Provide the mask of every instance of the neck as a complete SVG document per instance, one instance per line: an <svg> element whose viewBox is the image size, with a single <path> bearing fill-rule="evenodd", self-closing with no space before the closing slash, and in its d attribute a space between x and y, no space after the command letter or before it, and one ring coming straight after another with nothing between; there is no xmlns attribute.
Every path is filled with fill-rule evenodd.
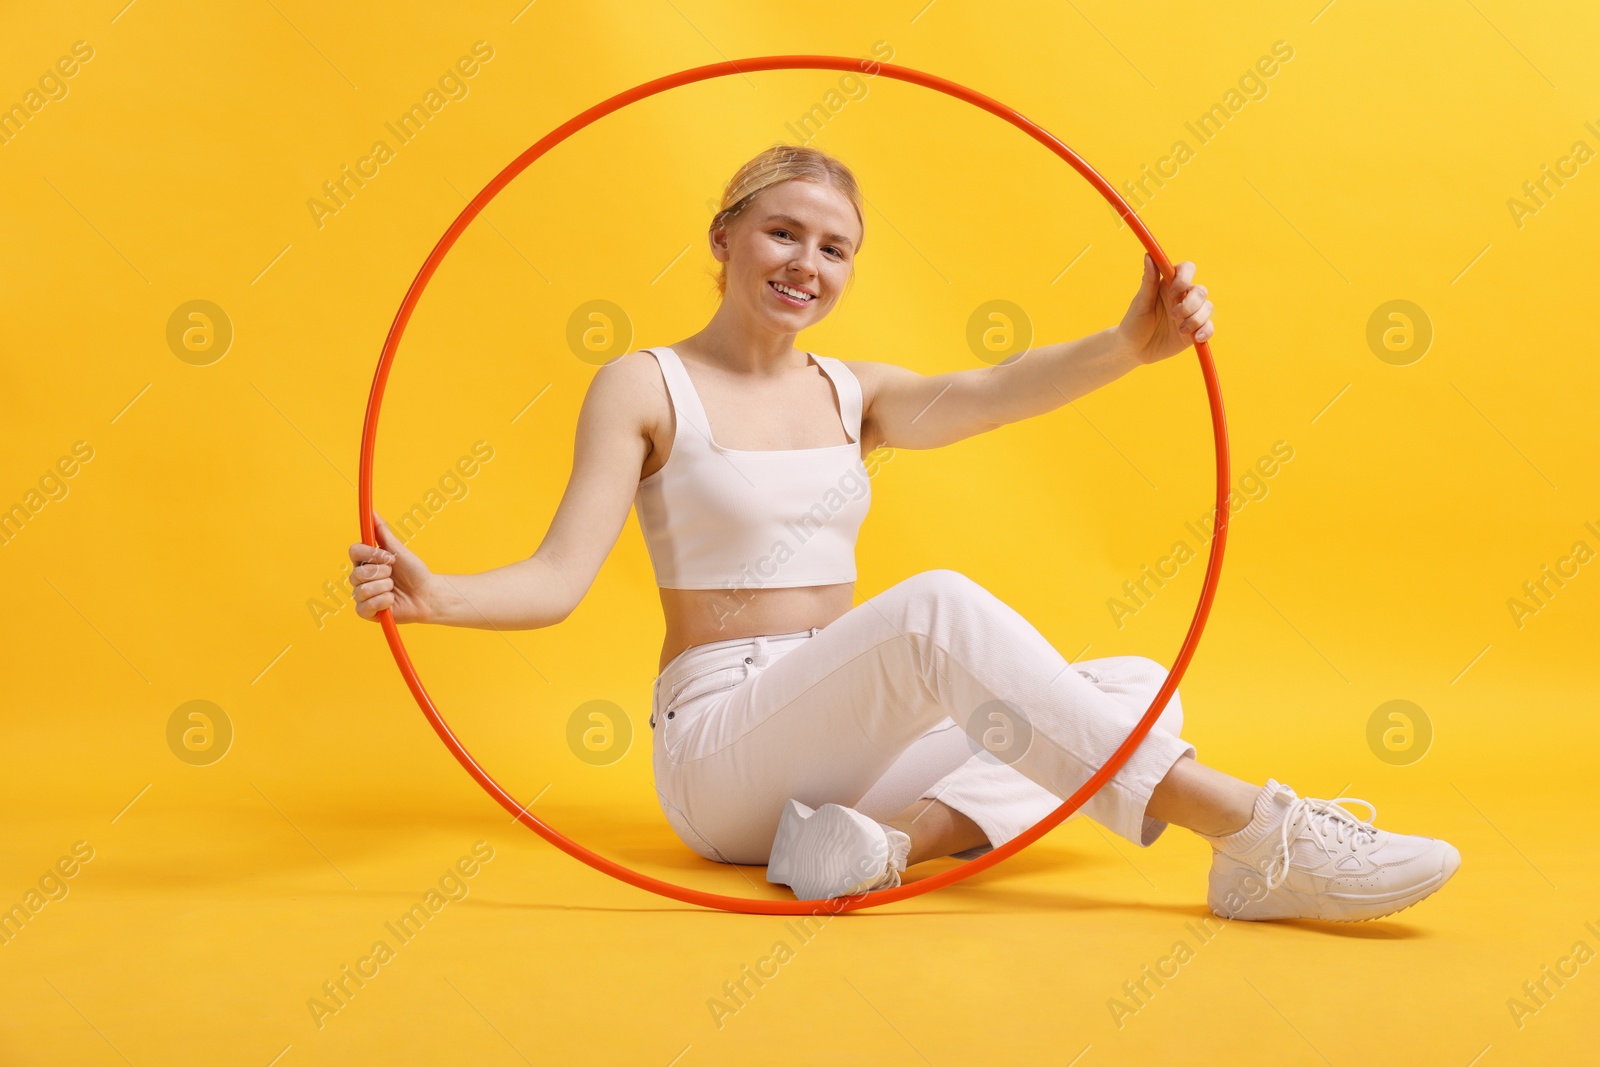
<svg viewBox="0 0 1600 1067"><path fill-rule="evenodd" d="M796 348L797 331L773 329L769 322L755 319L741 312L731 300L724 299L709 323L700 331L671 347L682 349L728 370L752 375L776 375L806 365L807 355Z"/></svg>

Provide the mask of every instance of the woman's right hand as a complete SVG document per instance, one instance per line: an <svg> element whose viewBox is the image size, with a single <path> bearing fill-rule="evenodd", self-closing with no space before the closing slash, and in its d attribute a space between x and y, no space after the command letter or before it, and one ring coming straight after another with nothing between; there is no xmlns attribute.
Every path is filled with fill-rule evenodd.
<svg viewBox="0 0 1600 1067"><path fill-rule="evenodd" d="M374 547L358 541L348 548L353 565L351 580L358 613L361 618L371 620L383 609L389 609L396 623L427 622L431 614L427 596L432 574L419 558L396 539L380 516L373 512L379 545Z"/></svg>

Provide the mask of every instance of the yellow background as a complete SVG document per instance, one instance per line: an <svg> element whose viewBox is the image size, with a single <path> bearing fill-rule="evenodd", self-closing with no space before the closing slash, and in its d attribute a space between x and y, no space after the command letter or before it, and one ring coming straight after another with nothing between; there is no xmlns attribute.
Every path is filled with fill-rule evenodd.
<svg viewBox="0 0 1600 1067"><path fill-rule="evenodd" d="M1165 1063L1200 1053L1235 1063L1550 1063L1591 1047L1600 978L1586 965L1519 1027L1506 1002L1582 943L1597 951L1593 709L1600 562L1581 568L1520 627L1507 603L1581 543L1600 549L1591 262L1600 189L1591 161L1521 222L1507 205L1576 143L1600 150L1599 18L1581 3L13 5L0 36L0 106L20 103L76 41L94 50L0 150L4 388L0 507L65 486L0 548L6 650L3 907L19 903L78 841L94 851L0 952L0 1063ZM1020 110L1064 140L1118 187L1186 141L1193 154L1140 212L1174 261L1192 258L1211 291L1236 482L1280 440L1294 450L1236 516L1204 640L1180 685L1200 759L1254 782L1369 798L1380 825L1455 843L1464 862L1435 898L1387 920L1347 928L1317 922L1231 926L1119 1028L1106 1003L1201 921L1208 851L1177 828L1140 851L1085 820L1059 828L1013 861L932 896L845 917L802 947L779 920L714 913L640 893L577 863L507 818L449 758L416 708L377 629L326 594L357 537L358 440L374 365L406 287L461 206L523 149L582 108L666 72L767 54L870 55L960 81ZM668 342L699 328L715 307L702 231L722 184L749 155L807 136L854 168L870 205L853 289L805 348L935 372L980 364L965 338L981 303L1005 299L1026 310L1040 343L1117 322L1138 283L1139 247L1064 163L1005 123L944 95L826 70L703 81L644 101L568 140L505 189L443 263L401 346L381 422L375 478L377 509L393 520L437 487L459 457L486 441L494 450L410 546L437 571L474 572L526 556L539 544L565 482L579 402L595 365L567 343L569 318L594 299L626 312L627 349ZM882 456L858 560L860 598L936 566L968 573L1031 619L1068 657L1143 654L1171 663L1193 612L1204 548L1186 530L1214 498L1209 425L1197 359L1181 354L1056 411L929 454ZM652 795L647 707L663 626L633 516L592 590L568 621L546 631L407 628L402 632L434 699L483 763L552 826L626 864L684 884L740 895L787 898L753 869L707 864L672 836ZM494 850L468 886L320 1028L308 1002L481 840ZM574 757L565 730L572 710L589 699L615 702L634 731L620 759L595 767ZM234 730L231 749L211 766L188 766L167 746L169 718L191 700L222 708ZM203 298L223 308L236 334L224 357L201 367L167 343L169 318ZM1403 298L1421 306L1434 340L1408 365L1381 361L1366 342L1377 308ZM1434 733L1427 755L1404 766L1383 761L1366 742L1377 706L1415 703ZM482 40L494 53L409 144L386 129ZM1202 555L1119 628L1106 602L1180 540ZM1225 100L1277 41L1294 51L1203 145L1185 125ZM733 1016L714 1022L709 1002L787 939L798 951ZM335 214L307 205L378 139L394 154ZM93 449L59 483L45 477L79 440ZM800 116L823 104L827 120L796 136Z"/></svg>

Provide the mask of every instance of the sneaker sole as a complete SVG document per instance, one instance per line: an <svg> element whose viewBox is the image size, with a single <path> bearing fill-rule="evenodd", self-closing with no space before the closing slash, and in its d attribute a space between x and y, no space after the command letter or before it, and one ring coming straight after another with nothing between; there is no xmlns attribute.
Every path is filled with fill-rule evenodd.
<svg viewBox="0 0 1600 1067"><path fill-rule="evenodd" d="M878 824L860 813L836 804L825 804L815 810L792 798L785 803L767 867L767 881L789 886L798 899L826 899L852 895L883 876L889 865L888 845ZM869 857L878 861L877 873L863 877L850 861Z"/></svg>
<svg viewBox="0 0 1600 1067"><path fill-rule="evenodd" d="M1460 869L1460 852L1450 845L1440 872L1426 882L1397 891L1385 899L1368 895L1338 894L1308 894L1285 890L1273 891L1294 902L1298 909L1295 913L1273 914L1248 914L1248 907L1238 914L1229 915L1210 905L1213 914L1220 918L1250 921L1271 921L1291 919L1310 919L1321 921L1352 923L1363 922L1390 916L1421 902L1442 887ZM1352 917L1335 917L1318 914L1315 905L1318 900L1350 905L1392 903L1397 905L1382 912ZM1254 869L1235 862L1234 866L1253 874Z"/></svg>

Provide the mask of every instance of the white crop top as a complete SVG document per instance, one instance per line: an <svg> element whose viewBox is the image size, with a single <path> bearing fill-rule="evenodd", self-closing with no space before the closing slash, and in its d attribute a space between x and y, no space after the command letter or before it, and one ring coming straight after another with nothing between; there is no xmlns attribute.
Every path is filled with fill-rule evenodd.
<svg viewBox="0 0 1600 1067"><path fill-rule="evenodd" d="M712 439L706 413L678 355L669 346L650 350L660 365L674 413L674 435L665 465L639 482L634 502L659 587L689 589L794 587L852 582L856 580L855 546L858 530L870 506L871 483L860 453L862 397L859 381L839 359L807 353L833 384L849 443L806 449L748 451L723 448Z"/></svg>

